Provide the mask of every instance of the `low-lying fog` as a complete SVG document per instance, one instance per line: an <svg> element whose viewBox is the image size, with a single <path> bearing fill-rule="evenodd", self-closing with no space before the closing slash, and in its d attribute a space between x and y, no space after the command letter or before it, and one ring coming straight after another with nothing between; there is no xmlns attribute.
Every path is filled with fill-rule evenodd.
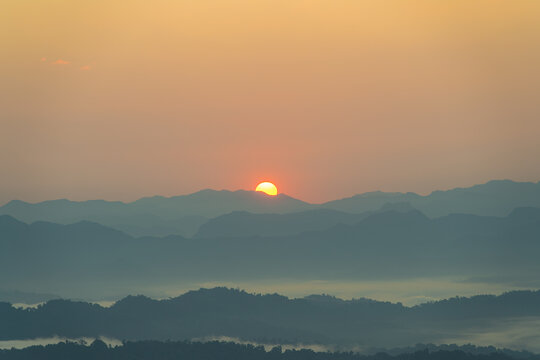
<svg viewBox="0 0 540 360"><path fill-rule="evenodd" d="M318 280L308 281L272 280L253 282L218 282L155 284L140 285L128 284L114 288L93 287L63 292L58 289L39 289L46 293L52 293L66 298L89 301L105 306L110 306L117 300L129 294L143 294L153 298L160 299L178 296L190 290L220 286L243 289L252 293L277 293L293 298L302 297L313 294L328 294L345 299L364 297L382 301L400 302L405 305L410 306L429 301L461 296L469 296L481 294L500 294L510 290L536 289L540 286L534 282L514 284L489 279L425 278L381 281L352 281ZM442 334L436 344L472 344L480 346L492 346L517 350L524 350L540 353L540 317L521 317L494 321L477 328L469 328L466 332L454 333L450 328L447 334ZM56 343L67 339L55 337L44 339L0 341L0 348L23 347L32 345ZM356 347L347 349L327 347L313 344L282 344L283 349L308 347L314 350L342 350L367 351L368 349ZM113 339L102 339L112 345L120 345L121 341ZM220 338L197 339L200 340L231 340L242 342L240 339ZM82 339L68 339L72 341L83 340L90 343L95 339L86 338ZM27 308L28 304L20 303L15 305ZM271 348L276 344L260 344ZM95 296L102 293L102 297Z"/></svg>
<svg viewBox="0 0 540 360"><path fill-rule="evenodd" d="M454 336L450 336L446 339L437 342L433 345L450 344L463 345L472 344L479 346L494 346L500 349L505 348L518 351L526 350L535 353L540 353L540 317L528 317L524 318L505 319L494 324L488 329L484 328L471 331ZM61 337L46 338L0 341L0 349L22 348L35 345L45 345L68 341L90 344L96 339L88 337L73 339ZM319 344L279 344L285 350L307 348L316 351L352 351L369 354L381 351L381 349L376 349L359 346L327 346ZM278 344L255 343L237 338L222 336L213 337L197 338L191 340L204 342L211 341L230 341L245 344L262 345L268 351ZM119 346L123 344L120 340L103 337L99 339L112 346ZM417 344L410 344L411 347Z"/></svg>
<svg viewBox="0 0 540 360"><path fill-rule="evenodd" d="M39 345L43 345L43 346L67 341L81 343L89 345L97 338L84 337L75 339L71 339L63 337L51 337L49 338L38 338L34 339L14 340L0 340L0 349L10 349L14 348L19 349L31 346ZM122 345L121 341L104 337L100 337L100 340L104 341L107 345L116 346Z"/></svg>

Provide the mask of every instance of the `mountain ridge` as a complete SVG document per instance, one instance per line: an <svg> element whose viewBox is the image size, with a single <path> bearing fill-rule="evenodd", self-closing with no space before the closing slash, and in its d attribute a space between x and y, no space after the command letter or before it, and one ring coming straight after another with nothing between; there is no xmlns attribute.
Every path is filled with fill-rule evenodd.
<svg viewBox="0 0 540 360"><path fill-rule="evenodd" d="M186 340L198 338L228 336L247 341L258 341L277 342L282 344L313 343L329 345L383 347L409 346L422 340L430 342L440 342L449 334L457 334L477 329L488 331L493 328L492 319L503 322L508 319L536 317L540 319L540 291L512 291L497 295L482 295L467 297L456 297L408 307L401 304L364 298L347 300L325 295L312 295L300 298L291 298L277 294L259 294L223 287L215 287L189 291L177 297L159 300L140 295L124 297L108 308L86 302L58 299L50 300L36 308L20 309L8 303L0 303L0 315L4 319L9 319L11 326L0 322L0 339L44 337L55 335L72 338L84 336L95 337L101 336L129 340Z"/></svg>
<svg viewBox="0 0 540 360"><path fill-rule="evenodd" d="M388 193L380 191L370 192L314 205L281 193L274 197L258 192L246 190L220 190L204 189L190 194L167 197L161 196L146 197L130 202L100 200L74 201L65 199L51 200L35 203L13 200L0 207L0 214L11 215L26 222L32 222L40 220L65 224L83 220L88 220L120 230L134 236L153 236L180 235L184 237L192 237L211 219L237 211L245 211L256 214L284 214L323 209L339 211L351 214L358 214L401 207L402 211L416 209L432 218L458 213L492 216L507 216L513 208L525 206L540 207L540 183L528 182L517 182L510 180L493 180L486 183L464 188L434 191L427 195L420 195L410 192L404 193L398 192Z"/></svg>
<svg viewBox="0 0 540 360"><path fill-rule="evenodd" d="M42 222L24 224L6 215L0 217L0 281L4 286L24 291L37 291L48 284L56 289L60 286L49 282L54 277L65 287L72 289L81 287L87 292L95 290L95 296L110 296L89 284L101 284L107 288L137 280L141 287L173 282L240 281L287 278L299 281L315 280L373 280L409 278L447 276L474 278L501 278L511 284L514 279L529 278L540 270L537 259L540 253L540 210L524 208L506 217L492 217L462 214L430 219L418 211L403 212L393 211L372 214L356 223L335 225L326 229L276 236L251 235L247 236L186 238L178 235L159 237L135 237L112 228L88 222L65 225Z"/></svg>

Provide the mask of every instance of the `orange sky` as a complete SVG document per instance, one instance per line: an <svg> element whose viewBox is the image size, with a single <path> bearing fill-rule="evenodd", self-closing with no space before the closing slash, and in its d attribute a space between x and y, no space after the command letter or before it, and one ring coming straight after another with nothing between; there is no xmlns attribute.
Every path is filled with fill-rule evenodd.
<svg viewBox="0 0 540 360"><path fill-rule="evenodd" d="M270 180L290 196L317 202L373 190L426 192L503 178L528 181L540 181L540 1L410 0L223 0L85 1L5 0L0 15L0 204L12 199L35 201L56 198L130 200L149 195L178 195L205 188L252 189L259 181Z"/></svg>

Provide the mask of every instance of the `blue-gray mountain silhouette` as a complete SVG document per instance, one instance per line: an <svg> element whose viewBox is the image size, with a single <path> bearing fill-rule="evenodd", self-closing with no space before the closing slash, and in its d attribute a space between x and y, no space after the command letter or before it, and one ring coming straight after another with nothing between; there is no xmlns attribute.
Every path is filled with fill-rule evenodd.
<svg viewBox="0 0 540 360"><path fill-rule="evenodd" d="M84 220L95 222L118 229L136 236L163 236L173 234L188 236L195 234L199 226L210 218L235 211L247 211L255 213L281 213L298 211L308 209L310 205L283 194L273 197L259 192L249 191L227 191L203 190L192 194L167 198L160 196L140 199L130 203L97 200L77 202L64 199L47 201L34 204L21 201L11 201L0 208L0 214L10 215L25 222L46 221L66 224Z"/></svg>
<svg viewBox="0 0 540 360"><path fill-rule="evenodd" d="M308 231L315 231L327 229L341 223L346 224L351 224L356 223L368 216L371 213L355 214L351 214L334 210L321 209L287 214L255 214L244 211L233 212L211 219L200 227L195 237L236 237L255 236L259 235L264 236L281 236L295 234Z"/></svg>
<svg viewBox="0 0 540 360"><path fill-rule="evenodd" d="M305 280L359 279L372 280L421 277L458 276L464 278L490 278L511 283L517 279L535 279L540 269L540 211L535 208L519 208L506 217L494 217L458 214L431 219L418 211L402 212L391 211L372 214L352 225L340 224L324 230L281 236L242 236L188 239L179 236L135 238L119 231L89 222L62 225L44 222L25 224L9 216L0 216L0 282L7 290L36 291L36 287L67 288L78 287L92 289L97 297L103 295L103 289L127 282L139 285L176 282L278 279L282 278Z"/></svg>
<svg viewBox="0 0 540 360"><path fill-rule="evenodd" d="M106 308L94 304L64 300L52 300L34 309L13 308L9 303L0 303L0 339L22 339L58 335L72 338L86 336L92 337L103 336L127 340L156 339L160 340L201 338L225 336L259 342L288 344L301 343L315 343L331 345L351 345L373 347L390 347L403 346L420 342L440 342L445 338L472 331L487 331L495 327L494 322L502 323L506 320L540 318L540 291L526 291L510 292L499 296L487 295L450 299L408 307L398 303L383 302L367 299L343 300L326 296L311 296L304 298L292 299L279 295L257 295L225 288L212 288L189 292L179 297L160 301L141 296L129 296Z"/></svg>
<svg viewBox="0 0 540 360"><path fill-rule="evenodd" d="M209 220L200 227L195 237L228 237L265 236L282 236L296 234L304 232L325 230L340 224L346 224L351 225L360 221L376 213L392 211L403 212L409 212L415 210L409 203L402 202L400 203L386 203L378 211L370 211L358 214L354 214L328 209L319 209L300 212L281 214L255 214L244 211L234 212L217 217Z"/></svg>
<svg viewBox="0 0 540 360"><path fill-rule="evenodd" d="M238 211L244 211L257 214L266 213L281 214L319 209L327 209L356 214L377 211L389 206L397 210L397 206L418 209L429 217L437 217L457 213L493 216L507 216L514 208L527 206L540 207L540 183L518 182L500 180L465 188L461 188L445 191L436 191L426 196L422 196L414 193L394 193L374 192L357 195L350 198L332 201L322 204L310 204L290 197L284 194L273 197L251 191L226 191L204 190L188 195L169 197L158 196L140 199L130 203L96 200L78 202L66 200L54 200L33 204L20 201L12 201L0 207L0 214L10 215L25 222L46 221L67 224L85 220L95 222L121 230L134 236L164 236L173 234L191 238L208 219Z"/></svg>
<svg viewBox="0 0 540 360"><path fill-rule="evenodd" d="M456 213L460 213L491 216L507 216L514 208L527 206L534 207L540 207L540 182L535 183L529 182L516 182L508 180L494 180L467 188L460 188L444 191L435 191L425 197L414 193L395 193L373 192L356 195L352 197L325 203L323 207L353 213L359 213L381 208L386 203L406 202L430 217L438 217Z"/></svg>

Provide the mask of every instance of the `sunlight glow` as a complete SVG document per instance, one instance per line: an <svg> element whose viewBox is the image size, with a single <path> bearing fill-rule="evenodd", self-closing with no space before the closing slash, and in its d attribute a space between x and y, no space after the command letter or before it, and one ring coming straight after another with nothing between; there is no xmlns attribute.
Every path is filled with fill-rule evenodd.
<svg viewBox="0 0 540 360"><path fill-rule="evenodd" d="M269 182L263 182L259 184L258 184L255 190L258 191L266 193L268 195L274 196L277 195L277 188L273 183Z"/></svg>

